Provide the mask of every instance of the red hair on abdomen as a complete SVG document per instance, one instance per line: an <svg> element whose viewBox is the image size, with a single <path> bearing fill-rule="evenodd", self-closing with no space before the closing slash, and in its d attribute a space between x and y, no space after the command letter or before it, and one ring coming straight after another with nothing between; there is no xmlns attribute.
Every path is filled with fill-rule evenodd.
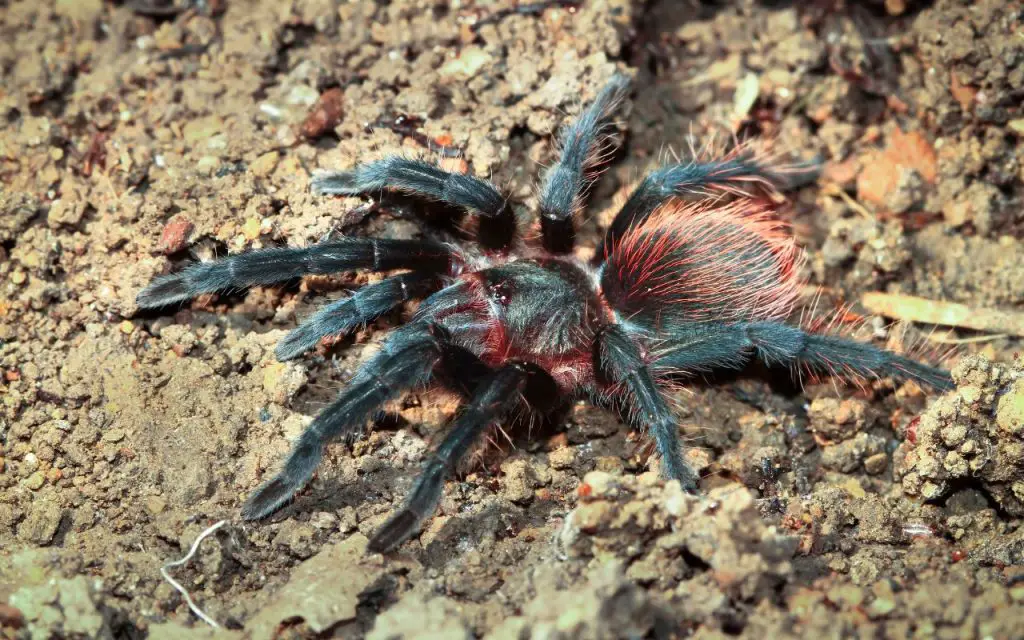
<svg viewBox="0 0 1024 640"><path fill-rule="evenodd" d="M660 319L691 322L718 321L722 322L783 319L789 315L799 295L800 282L797 273L802 256L786 224L774 218L768 206L746 198L727 203L688 203L677 200L662 206L640 225L628 230L609 251L601 281L604 297L612 307L626 316L653 315Z"/></svg>

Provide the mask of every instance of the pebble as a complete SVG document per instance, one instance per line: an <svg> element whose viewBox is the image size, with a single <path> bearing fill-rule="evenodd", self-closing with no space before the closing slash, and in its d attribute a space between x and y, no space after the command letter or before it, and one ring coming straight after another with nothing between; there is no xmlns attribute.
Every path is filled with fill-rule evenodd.
<svg viewBox="0 0 1024 640"><path fill-rule="evenodd" d="M242 228L242 233L245 238L251 241L259 237L261 227L259 218L251 217L247 219Z"/></svg>
<svg viewBox="0 0 1024 640"><path fill-rule="evenodd" d="M116 443L122 440L126 435L124 429L115 428L114 429L110 429L104 432L102 438L105 442Z"/></svg>
<svg viewBox="0 0 1024 640"><path fill-rule="evenodd" d="M256 159L250 166L252 173L258 177L264 178L270 175L276 167L280 158L280 153L276 151L272 151L263 154Z"/></svg>
<svg viewBox="0 0 1024 640"><path fill-rule="evenodd" d="M23 481L24 486L34 491L40 489L45 483L45 474L41 471L36 471Z"/></svg>
<svg viewBox="0 0 1024 640"><path fill-rule="evenodd" d="M190 219L184 216L179 215L174 217L165 225L157 248L166 255L169 255L183 250L187 245L189 237L194 228L194 226Z"/></svg>
<svg viewBox="0 0 1024 640"><path fill-rule="evenodd" d="M147 510L153 515L157 515L163 512L166 507L166 501L162 498L158 496L150 496L145 499L144 503Z"/></svg>
<svg viewBox="0 0 1024 640"><path fill-rule="evenodd" d="M327 90L319 98L311 110L301 127L301 134L308 139L315 139L333 129L340 123L343 116L343 92L338 86Z"/></svg>

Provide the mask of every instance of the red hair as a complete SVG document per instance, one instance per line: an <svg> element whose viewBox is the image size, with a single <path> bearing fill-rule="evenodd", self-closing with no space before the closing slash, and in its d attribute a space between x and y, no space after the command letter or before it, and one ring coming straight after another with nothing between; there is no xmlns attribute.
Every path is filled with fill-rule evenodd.
<svg viewBox="0 0 1024 640"><path fill-rule="evenodd" d="M750 199L743 198L730 203L687 203L675 200L663 205L642 223L628 230L608 253L602 281L605 296L616 310L627 313L653 312L662 317L691 322L713 321L778 320L790 315L799 295L800 282L797 273L802 257L786 224L774 218L767 206Z"/></svg>

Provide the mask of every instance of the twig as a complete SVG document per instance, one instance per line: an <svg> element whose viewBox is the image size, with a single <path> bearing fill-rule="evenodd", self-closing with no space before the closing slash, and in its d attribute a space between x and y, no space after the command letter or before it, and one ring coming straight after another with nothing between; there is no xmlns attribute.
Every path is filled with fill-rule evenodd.
<svg viewBox="0 0 1024 640"><path fill-rule="evenodd" d="M170 583L174 588L182 594L191 611L198 617L211 626L215 628L221 628L219 624L205 613L195 604L187 590L170 576L168 569L186 564L194 556L203 540L228 522L225 520L221 520L205 530L197 537L187 555L179 560L168 563L161 567L160 571L164 579Z"/></svg>
<svg viewBox="0 0 1024 640"><path fill-rule="evenodd" d="M869 292L862 295L861 304L872 313L900 320L948 326L1016 336L1024 336L1024 314L1019 312L980 308L975 308L959 303L932 300L913 296L875 292Z"/></svg>

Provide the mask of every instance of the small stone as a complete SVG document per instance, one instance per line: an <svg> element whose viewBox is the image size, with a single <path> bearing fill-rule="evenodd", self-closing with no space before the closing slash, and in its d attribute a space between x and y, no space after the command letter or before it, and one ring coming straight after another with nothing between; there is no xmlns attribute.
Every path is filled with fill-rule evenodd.
<svg viewBox="0 0 1024 640"><path fill-rule="evenodd" d="M527 461L523 459L511 459L501 464L501 469L505 476L504 480L501 486L501 495L512 502L520 504L526 503L534 498L534 490L538 485L538 479Z"/></svg>
<svg viewBox="0 0 1024 640"><path fill-rule="evenodd" d="M445 64L438 70L438 74L442 76L449 76L462 75L468 77L476 75L482 68L490 63L492 58L488 53L478 46L471 46L463 49L459 56Z"/></svg>
<svg viewBox="0 0 1024 640"><path fill-rule="evenodd" d="M196 162L196 169L200 174L209 175L213 173L221 162L218 157L210 155L204 155Z"/></svg>
<svg viewBox="0 0 1024 640"><path fill-rule="evenodd" d="M338 86L326 91L320 96L308 115L301 127L301 134L309 140L315 139L333 129L340 123L343 116L343 92Z"/></svg>
<svg viewBox="0 0 1024 640"><path fill-rule="evenodd" d="M555 469L566 469L571 468L576 458L576 452L574 448L568 447L563 447L550 452L548 455L548 462L551 467Z"/></svg>
<svg viewBox="0 0 1024 640"><path fill-rule="evenodd" d="M337 528L339 521L338 517L329 512L317 512L312 515L310 519L310 524L314 527L321 530L329 530Z"/></svg>
<svg viewBox="0 0 1024 640"><path fill-rule="evenodd" d="M24 486L34 491L40 489L45 483L45 474L41 471L36 471L23 481Z"/></svg>
<svg viewBox="0 0 1024 640"><path fill-rule="evenodd" d="M8 627L14 629L18 629L24 626L25 620L24 616L20 610L10 605L4 603L0 603L0 627Z"/></svg>
<svg viewBox="0 0 1024 640"><path fill-rule="evenodd" d="M1024 380L1016 380L1010 390L1000 398L997 406L996 423L1003 430L1011 434L1018 435L1024 433Z"/></svg>
<svg viewBox="0 0 1024 640"><path fill-rule="evenodd" d="M252 173L258 177L265 178L273 172L279 161L280 157L280 153L276 151L270 151L259 156L250 166Z"/></svg>
<svg viewBox="0 0 1024 640"><path fill-rule="evenodd" d="M618 478L606 472L600 471L593 471L584 475L583 483L590 487L590 495L595 498L602 497L615 497L618 493L620 487L620 483Z"/></svg>
<svg viewBox="0 0 1024 640"><path fill-rule="evenodd" d="M920 493L922 497L929 500L939 497L942 493L942 487L935 483L929 481L923 483L921 486Z"/></svg>
<svg viewBox="0 0 1024 640"><path fill-rule="evenodd" d="M291 521L282 525L280 530L274 541L276 546L285 548L294 556L301 559L306 559L313 555L314 549L313 543L315 535L315 531L313 527L305 523Z"/></svg>
<svg viewBox="0 0 1024 640"><path fill-rule="evenodd" d="M54 10L56 14L82 23L90 23L98 17L103 10L103 4L102 0L57 0L54 6Z"/></svg>
<svg viewBox="0 0 1024 640"><path fill-rule="evenodd" d="M124 430L118 428L114 428L108 430L103 433L102 438L105 442L116 443L120 441L124 438L126 434Z"/></svg>
<svg viewBox="0 0 1024 640"><path fill-rule="evenodd" d="M872 475L878 475L885 471L888 463L888 456L884 453L880 453L869 457L864 461L864 465L866 472Z"/></svg>
<svg viewBox="0 0 1024 640"><path fill-rule="evenodd" d="M56 535L63 513L59 505L51 501L41 501L34 505L26 518L18 527L18 537L23 540L43 546L48 545Z"/></svg>
<svg viewBox="0 0 1024 640"><path fill-rule="evenodd" d="M130 335L134 330L134 326L131 321L126 320L119 323L119 328L122 333L126 335Z"/></svg>
<svg viewBox="0 0 1024 640"><path fill-rule="evenodd" d="M25 272L19 270L13 272L11 276L11 282L16 285L20 285L26 282L27 276Z"/></svg>
<svg viewBox="0 0 1024 640"><path fill-rule="evenodd" d="M153 515L157 515L163 512L166 507L166 501L162 498L158 496L149 496L143 501L148 512Z"/></svg>
<svg viewBox="0 0 1024 640"><path fill-rule="evenodd" d="M218 116L208 116L188 121L182 128L183 135L186 143L192 145L212 137L221 131L224 123Z"/></svg>
<svg viewBox="0 0 1024 640"><path fill-rule="evenodd" d="M252 217L247 219L242 228L242 233L247 240L254 240L259 237L261 227L259 218Z"/></svg>
<svg viewBox="0 0 1024 640"><path fill-rule="evenodd" d="M194 226L190 219L182 215L176 215L164 227L158 246L158 250L164 254L169 255L181 251L187 246L189 237L194 228Z"/></svg>

